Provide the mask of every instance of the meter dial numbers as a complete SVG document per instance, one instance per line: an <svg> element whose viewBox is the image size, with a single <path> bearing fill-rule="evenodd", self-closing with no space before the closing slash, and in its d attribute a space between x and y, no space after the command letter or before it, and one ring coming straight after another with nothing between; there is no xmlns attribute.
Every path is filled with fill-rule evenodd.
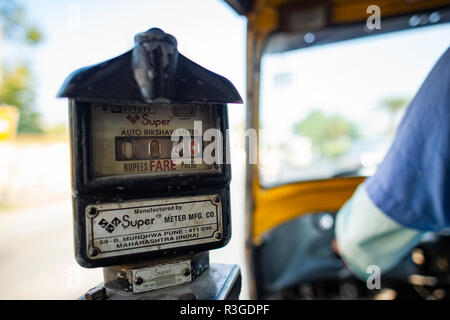
<svg viewBox="0 0 450 320"><path fill-rule="evenodd" d="M179 157L183 157L182 141L177 142L171 141L171 137L116 137L115 141L116 149L116 161L152 160L159 159L171 159L171 153L175 150ZM191 138L191 158L201 157L202 146L193 138ZM203 143L203 148L205 147L206 143Z"/></svg>
<svg viewBox="0 0 450 320"><path fill-rule="evenodd" d="M170 139L170 137L159 138L147 137L116 137L116 161L150 160L155 159L170 159L173 146L173 143Z"/></svg>

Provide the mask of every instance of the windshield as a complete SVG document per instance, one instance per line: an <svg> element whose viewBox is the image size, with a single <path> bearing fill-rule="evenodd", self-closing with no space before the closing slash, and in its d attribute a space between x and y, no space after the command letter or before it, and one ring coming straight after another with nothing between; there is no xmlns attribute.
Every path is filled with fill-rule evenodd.
<svg viewBox="0 0 450 320"><path fill-rule="evenodd" d="M425 28L414 29L281 53L263 55L261 64L260 159L259 172L261 184L266 187L296 181L312 180L343 176L371 175L382 160L392 141L397 126L407 107L434 64L450 44L450 23Z"/></svg>

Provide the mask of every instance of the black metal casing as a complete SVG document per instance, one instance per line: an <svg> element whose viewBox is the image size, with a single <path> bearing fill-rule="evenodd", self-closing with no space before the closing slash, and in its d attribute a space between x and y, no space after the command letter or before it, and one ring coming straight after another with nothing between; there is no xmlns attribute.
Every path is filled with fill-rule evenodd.
<svg viewBox="0 0 450 320"><path fill-rule="evenodd" d="M59 97L69 97L69 115L71 148L72 190L75 249L76 258L79 264L88 268L114 265L209 250L225 246L231 238L230 199L229 185L231 178L231 165L225 160L229 158L228 137L225 131L228 129L227 102L242 103L240 96L231 83L226 79L205 69L179 54L176 50L176 39L158 29L152 29L135 37L137 44L134 49L118 57L92 67L82 69L72 74L60 90ZM211 106L223 137L223 164L217 164L219 171L152 175L147 174L127 175L114 175L103 177L95 177L93 173L93 150L91 108L91 102L101 102L113 104L136 104L153 106L174 104L205 105ZM132 200L142 200L163 199L198 195L219 195L221 201L223 234L220 241L112 257L92 258L87 251L86 209L88 205L107 203L120 203ZM146 68L153 68L153 77L141 83L136 75L136 69L146 63ZM142 46L146 50L142 56Z"/></svg>

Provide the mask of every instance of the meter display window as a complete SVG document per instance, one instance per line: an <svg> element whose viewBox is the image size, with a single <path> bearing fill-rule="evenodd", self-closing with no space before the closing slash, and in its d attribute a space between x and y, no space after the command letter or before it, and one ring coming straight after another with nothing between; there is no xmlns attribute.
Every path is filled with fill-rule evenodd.
<svg viewBox="0 0 450 320"><path fill-rule="evenodd" d="M217 171L217 166L204 163L202 157L203 151L210 141L203 141L203 133L207 130L213 128L219 129L217 120L214 115L214 109L208 105L176 106L170 105L161 105L156 107L143 105L114 105L103 103L95 103L91 106L94 177L100 177L116 175L143 174L155 175L188 172L206 172ZM177 141L172 141L172 135L176 129L184 129L189 132L191 155L188 161L177 162L172 159L173 152L183 158L183 139L182 135ZM194 121L197 121L197 127L194 126Z"/></svg>
<svg viewBox="0 0 450 320"><path fill-rule="evenodd" d="M397 127L410 102L435 63L449 46L450 23L353 40L278 53L265 53L262 58L261 69L260 153L259 174L261 185L269 187L292 182L351 176L368 176L374 173L390 146Z"/></svg>

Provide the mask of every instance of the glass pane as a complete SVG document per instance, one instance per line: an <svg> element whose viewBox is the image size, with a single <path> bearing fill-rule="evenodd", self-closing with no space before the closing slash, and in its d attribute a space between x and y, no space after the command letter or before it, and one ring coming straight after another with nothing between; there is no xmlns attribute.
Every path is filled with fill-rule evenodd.
<svg viewBox="0 0 450 320"><path fill-rule="evenodd" d="M261 68L260 161L259 169L262 186L270 186L296 181L321 179L340 176L369 175L373 173L390 146L397 126L407 107L436 61L450 44L450 24L435 26L381 35L281 53L263 55Z"/></svg>

